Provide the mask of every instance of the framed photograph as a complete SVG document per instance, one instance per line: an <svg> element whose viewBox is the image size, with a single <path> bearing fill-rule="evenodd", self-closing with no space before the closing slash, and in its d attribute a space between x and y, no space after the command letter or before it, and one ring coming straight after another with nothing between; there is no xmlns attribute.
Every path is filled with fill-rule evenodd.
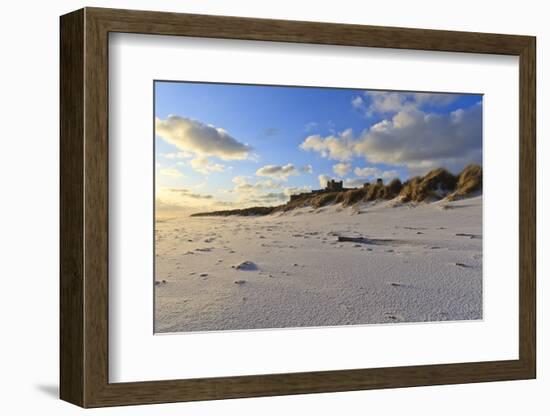
<svg viewBox="0 0 550 416"><path fill-rule="evenodd" d="M91 8L61 16L61 211L60 398L83 407L93 407L527 379L536 378L535 199L535 37Z"/></svg>

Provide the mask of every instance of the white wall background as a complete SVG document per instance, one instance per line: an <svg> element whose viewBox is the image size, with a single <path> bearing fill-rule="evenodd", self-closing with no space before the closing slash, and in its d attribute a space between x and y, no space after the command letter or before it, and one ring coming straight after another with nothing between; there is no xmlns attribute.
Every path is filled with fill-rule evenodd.
<svg viewBox="0 0 550 416"><path fill-rule="evenodd" d="M549 311L542 304L550 299L544 277L548 263L543 257L545 244L550 237L550 227L541 214L550 207L549 192L543 193L543 184L548 182L549 170L542 165L550 160L550 146L544 140L545 103L550 101L550 89L545 75L550 69L546 61L550 53L550 28L545 3L536 0L483 2L467 0L459 2L393 0L368 3L350 0L326 1L269 0L263 1L170 0L72 1L66 0L36 1L4 2L0 16L1 43L0 86L0 119L2 123L0 139L1 200L0 205L0 275L3 279L0 300L1 337L0 348L0 409L3 414L41 414L74 415L85 411L58 400L58 86L58 16L84 6L96 6L303 20L536 35L538 39L538 206L539 376L537 380L345 393L281 397L91 410L87 414L118 415L207 415L352 414L410 414L414 415L515 414L544 415L550 407L550 363L545 354L549 331L542 331Z"/></svg>

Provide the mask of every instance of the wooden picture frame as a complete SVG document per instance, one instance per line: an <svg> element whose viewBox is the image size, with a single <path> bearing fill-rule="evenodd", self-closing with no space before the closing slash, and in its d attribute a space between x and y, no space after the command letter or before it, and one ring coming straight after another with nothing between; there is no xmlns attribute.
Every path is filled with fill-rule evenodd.
<svg viewBox="0 0 550 416"><path fill-rule="evenodd" d="M509 380L530 379L536 377L536 291L535 287L536 243L536 175L535 160L536 98L535 79L535 37L523 36L413 29L245 18L92 8L86 8L62 16L60 22L61 107L60 232L60 398L83 407L93 407L313 393ZM514 360L297 373L122 383L110 383L108 377L108 131L108 36L110 32L339 45L455 52L513 55L519 57L520 180L519 325L519 360Z"/></svg>

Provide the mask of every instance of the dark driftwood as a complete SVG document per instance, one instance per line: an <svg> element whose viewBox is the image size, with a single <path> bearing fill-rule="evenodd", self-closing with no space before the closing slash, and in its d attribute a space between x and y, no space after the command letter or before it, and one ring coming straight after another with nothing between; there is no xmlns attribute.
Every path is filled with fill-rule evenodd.
<svg viewBox="0 0 550 416"><path fill-rule="evenodd" d="M61 125L61 142L60 315L61 398L77 405L88 407L328 392L534 378L536 373L535 263L536 234L535 69L535 37L320 23L106 9L86 8L61 17ZM357 46L513 55L520 58L520 220L519 319L519 360L312 372L126 383L110 383L108 377L108 38L109 32L116 32Z"/></svg>
<svg viewBox="0 0 550 416"><path fill-rule="evenodd" d="M364 237L354 237L338 236L338 242L351 242L367 244L374 244L372 241Z"/></svg>
<svg viewBox="0 0 550 416"><path fill-rule="evenodd" d="M388 243L392 241L392 240L371 239L364 237L354 237L338 236L338 242L351 242L363 244L367 244L374 245L382 243Z"/></svg>

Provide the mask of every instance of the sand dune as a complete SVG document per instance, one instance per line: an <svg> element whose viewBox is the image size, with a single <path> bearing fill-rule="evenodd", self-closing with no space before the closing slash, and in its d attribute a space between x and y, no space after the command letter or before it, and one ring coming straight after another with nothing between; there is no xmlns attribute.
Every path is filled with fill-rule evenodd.
<svg viewBox="0 0 550 416"><path fill-rule="evenodd" d="M322 207L338 205L344 208L368 202L372 202L393 200L393 204L401 202L432 202L441 200L452 201L481 194L482 186L482 168L478 165L467 165L457 177L443 168L431 170L426 175L414 177L402 183L397 177L385 185L381 178L372 183L366 182L361 188L343 188L339 190L325 189L311 191L292 195L289 201L281 205L273 206L258 206L217 211L199 212L191 215L195 217L206 216L222 216L239 215L243 216L260 215L269 215L309 207L317 209ZM449 208L449 206L442 206L442 208Z"/></svg>
<svg viewBox="0 0 550 416"><path fill-rule="evenodd" d="M315 209L308 207L264 216L188 217L157 220L156 243L156 269L155 312L156 332L203 331L337 325L482 319L482 196L462 200L415 204L399 203L392 201L362 203L348 208L335 205Z"/></svg>

